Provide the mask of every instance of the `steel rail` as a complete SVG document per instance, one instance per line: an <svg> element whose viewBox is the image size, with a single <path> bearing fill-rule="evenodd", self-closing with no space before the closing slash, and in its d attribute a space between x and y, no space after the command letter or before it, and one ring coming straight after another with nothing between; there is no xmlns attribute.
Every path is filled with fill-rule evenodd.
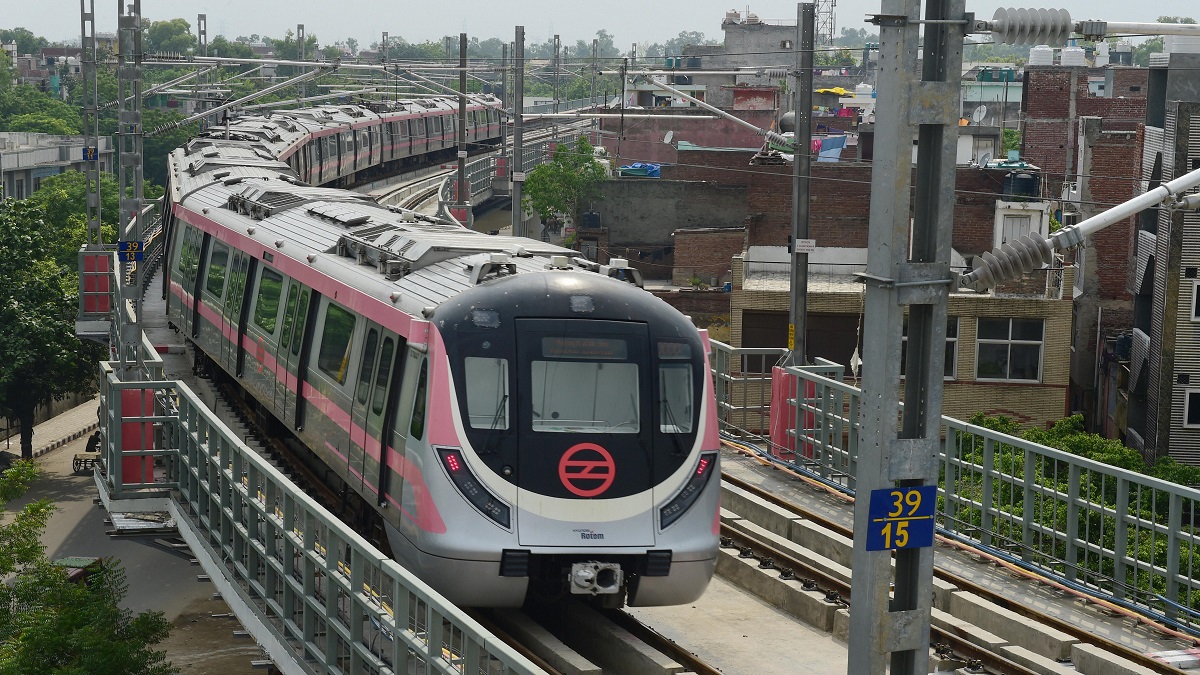
<svg viewBox="0 0 1200 675"><path fill-rule="evenodd" d="M708 664L684 647L622 610L611 609L602 611L601 615L614 624L630 633L642 642L684 666L687 672L697 675L721 675L722 671Z"/></svg>
<svg viewBox="0 0 1200 675"><path fill-rule="evenodd" d="M739 549L739 557L760 559L760 568L767 570L779 570L781 575L800 579L806 590L825 591L829 603L849 607L851 588L848 584L793 556L769 542L726 525L721 525L722 547ZM977 661L992 672L1004 675L1039 675L1037 671L1017 663L970 641L964 637L931 625L931 648L941 644L950 646L959 659L967 663Z"/></svg>
<svg viewBox="0 0 1200 675"><path fill-rule="evenodd" d="M1179 671L1143 653L1116 642L1090 633L1069 622L1041 612L1014 601L995 591L938 567L934 567L935 576L964 590L986 598L999 606L1014 612L1024 617L1067 634L1083 642L1117 654L1146 668L1168 675L1175 674ZM777 506L795 513L816 524L848 538L853 538L853 531L849 528L734 476L723 474L721 479L733 485Z"/></svg>

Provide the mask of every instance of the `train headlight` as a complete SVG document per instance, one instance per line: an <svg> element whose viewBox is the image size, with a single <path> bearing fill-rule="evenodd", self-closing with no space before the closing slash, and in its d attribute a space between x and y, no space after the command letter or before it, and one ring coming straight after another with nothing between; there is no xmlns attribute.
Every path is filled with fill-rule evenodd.
<svg viewBox="0 0 1200 675"><path fill-rule="evenodd" d="M460 450L453 448L437 448L441 460L451 480L463 496L479 510L503 527L510 528L510 507L486 489L469 468Z"/></svg>
<svg viewBox="0 0 1200 675"><path fill-rule="evenodd" d="M717 463L717 452L712 452L701 453L699 461L691 475L681 491L664 506L660 510L660 528L665 529L681 517L695 502L699 497L710 478Z"/></svg>

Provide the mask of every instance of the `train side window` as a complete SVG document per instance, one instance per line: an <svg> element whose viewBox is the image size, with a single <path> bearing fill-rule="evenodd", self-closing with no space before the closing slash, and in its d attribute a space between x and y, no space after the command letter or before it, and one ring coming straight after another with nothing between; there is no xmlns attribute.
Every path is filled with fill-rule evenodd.
<svg viewBox="0 0 1200 675"><path fill-rule="evenodd" d="M296 317L295 312L299 287L297 283L292 283L289 287L285 310L283 332L281 336L281 349L284 350L288 349L292 335L293 328Z"/></svg>
<svg viewBox="0 0 1200 675"><path fill-rule="evenodd" d="M357 317L331 302L327 307L320 348L318 355L318 368L341 384L345 383L351 343Z"/></svg>
<svg viewBox="0 0 1200 675"><path fill-rule="evenodd" d="M278 315L280 298L283 286L283 276L271 269L264 268L260 276L259 287L254 316L254 323L269 334L273 334L276 327Z"/></svg>
<svg viewBox="0 0 1200 675"><path fill-rule="evenodd" d="M379 415L383 413L386 397L392 359L395 346L393 338L389 337L384 340L377 370L375 384L375 389L372 400L372 414Z"/></svg>
<svg viewBox="0 0 1200 675"><path fill-rule="evenodd" d="M210 257L207 276L206 289L219 298L224 291L229 252L227 245L218 242L214 247Z"/></svg>
<svg viewBox="0 0 1200 675"><path fill-rule="evenodd" d="M299 305L295 314L295 324L293 330L293 337L291 345L291 354L294 356L298 355L302 344L308 310L310 292L308 288L303 288L300 295Z"/></svg>
<svg viewBox="0 0 1200 675"><path fill-rule="evenodd" d="M508 429L509 422L508 415L508 360L499 358L465 357L465 380L470 383L467 392L467 404L470 427L478 429L501 430Z"/></svg>
<svg viewBox="0 0 1200 675"><path fill-rule="evenodd" d="M358 378L356 394L356 398L359 404L366 404L371 385L371 377L378 345L379 335L377 330L373 328L369 330L362 356L362 361Z"/></svg>
<svg viewBox="0 0 1200 675"><path fill-rule="evenodd" d="M417 440L422 440L425 427L426 398L427 388L427 361L423 361L421 367L418 378L418 382L414 400L410 428L410 438Z"/></svg>

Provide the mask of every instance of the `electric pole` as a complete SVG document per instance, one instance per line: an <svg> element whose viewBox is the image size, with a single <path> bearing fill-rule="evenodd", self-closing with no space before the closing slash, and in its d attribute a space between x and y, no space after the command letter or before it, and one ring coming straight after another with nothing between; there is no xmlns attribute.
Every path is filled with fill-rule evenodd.
<svg viewBox="0 0 1200 675"><path fill-rule="evenodd" d="M457 173L457 200L462 210L464 227L471 229L472 218L471 203L471 187L467 179L466 166L468 153L467 148L467 71L467 33L460 33L459 40L459 90Z"/></svg>
<svg viewBox="0 0 1200 675"><path fill-rule="evenodd" d="M808 275L808 252L811 157L811 126L815 6L811 2L798 3L797 37L794 47L796 66L793 96L794 117L793 150L793 201L791 251L791 301L788 334L788 354L787 365L807 365L806 338L806 318Z"/></svg>
<svg viewBox="0 0 1200 675"><path fill-rule="evenodd" d="M512 174L513 178L512 199L512 236L519 237L524 235L524 218L522 202L522 186L525 179L523 157L523 119L524 77L524 26L515 27L513 122L513 151Z"/></svg>

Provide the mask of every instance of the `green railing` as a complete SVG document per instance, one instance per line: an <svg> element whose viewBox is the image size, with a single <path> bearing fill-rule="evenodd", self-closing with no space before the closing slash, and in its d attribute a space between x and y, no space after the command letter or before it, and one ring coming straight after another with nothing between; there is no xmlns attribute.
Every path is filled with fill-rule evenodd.
<svg viewBox="0 0 1200 675"><path fill-rule="evenodd" d="M944 416L937 518L941 534L976 544L1065 583L1200 634L1200 507L1200 491L1115 467ZM782 368L777 374L786 393L786 404L771 409L771 367L784 350L738 349L714 341L714 369L720 424L725 435L754 445L837 487L854 492L862 390L841 381L841 367L825 362L817 366ZM770 417L779 416L790 448L772 440Z"/></svg>
<svg viewBox="0 0 1200 675"><path fill-rule="evenodd" d="M183 382L158 380L122 381L113 362L101 365L102 460L96 474L105 504L113 511L166 509L210 576L225 581L223 594L254 636L285 673L427 673L486 675L541 673L539 669L354 532L242 442Z"/></svg>

